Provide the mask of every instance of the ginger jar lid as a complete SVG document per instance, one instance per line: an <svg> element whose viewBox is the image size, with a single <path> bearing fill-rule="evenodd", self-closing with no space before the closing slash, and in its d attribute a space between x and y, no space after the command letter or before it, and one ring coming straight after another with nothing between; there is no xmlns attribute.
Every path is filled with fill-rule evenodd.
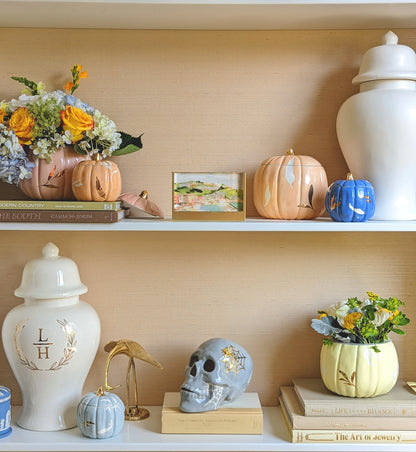
<svg viewBox="0 0 416 452"><path fill-rule="evenodd" d="M383 80L416 80L416 54L414 50L407 46L398 44L398 38L396 34L389 30L384 36L382 45L371 48L364 53L359 71L356 77L353 78L352 83L357 84L368 81Z"/></svg>
<svg viewBox="0 0 416 452"><path fill-rule="evenodd" d="M29 261L24 268L21 283L14 293L18 297L40 299L45 299L62 298L80 295L87 292L87 288L80 280L78 269L74 261L68 258L59 256L59 249L54 243L47 243L42 250L42 257Z"/></svg>

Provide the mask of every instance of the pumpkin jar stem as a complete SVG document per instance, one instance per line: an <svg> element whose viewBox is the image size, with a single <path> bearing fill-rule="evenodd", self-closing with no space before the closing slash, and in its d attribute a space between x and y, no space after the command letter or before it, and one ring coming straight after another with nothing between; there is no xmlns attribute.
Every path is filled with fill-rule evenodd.
<svg viewBox="0 0 416 452"><path fill-rule="evenodd" d="M352 177L352 173L348 172L347 175L346 180L354 180L353 175Z"/></svg>
<svg viewBox="0 0 416 452"><path fill-rule="evenodd" d="M92 154L92 160L97 162L102 160L102 156L100 152L99 152Z"/></svg>
<svg viewBox="0 0 416 452"><path fill-rule="evenodd" d="M104 390L102 386L100 386L97 391L96 394L96 396L100 397L104 395L105 394Z"/></svg>
<svg viewBox="0 0 416 452"><path fill-rule="evenodd" d="M286 155L295 155L294 151L293 149L289 149L286 151Z"/></svg>

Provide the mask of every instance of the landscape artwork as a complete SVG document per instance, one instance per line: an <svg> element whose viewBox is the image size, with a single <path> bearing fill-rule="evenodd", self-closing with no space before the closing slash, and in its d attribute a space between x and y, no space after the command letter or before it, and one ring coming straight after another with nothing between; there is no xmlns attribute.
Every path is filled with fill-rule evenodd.
<svg viewBox="0 0 416 452"><path fill-rule="evenodd" d="M173 202L172 215L173 219L185 219L190 220L194 219L211 220L217 221L222 220L245 220L245 173L173 173Z"/></svg>

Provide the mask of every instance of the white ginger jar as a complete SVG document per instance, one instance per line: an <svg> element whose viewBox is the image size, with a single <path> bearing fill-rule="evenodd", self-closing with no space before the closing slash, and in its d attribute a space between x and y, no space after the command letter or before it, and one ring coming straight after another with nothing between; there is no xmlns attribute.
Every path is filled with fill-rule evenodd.
<svg viewBox="0 0 416 452"><path fill-rule="evenodd" d="M364 54L358 75L352 80L353 84L360 84L360 92L345 101L338 113L336 124L338 140L343 154L350 171L356 179L364 179L370 181L375 191L375 220L416 220L416 54L410 47L398 44L398 37L391 31L384 36L383 45L371 48Z"/></svg>
<svg viewBox="0 0 416 452"><path fill-rule="evenodd" d="M81 396L84 383L98 349L101 328L97 312L88 304L79 300L79 295L86 293L88 289L80 280L77 266L72 260L58 255L59 250L54 244L49 243L42 249L42 257L28 262L23 271L21 285L15 291L16 296L23 297L25 301L11 310L5 318L2 329L2 339L5 353L22 392L23 404L17 424L26 429L38 431L53 431L76 427L76 408Z"/></svg>

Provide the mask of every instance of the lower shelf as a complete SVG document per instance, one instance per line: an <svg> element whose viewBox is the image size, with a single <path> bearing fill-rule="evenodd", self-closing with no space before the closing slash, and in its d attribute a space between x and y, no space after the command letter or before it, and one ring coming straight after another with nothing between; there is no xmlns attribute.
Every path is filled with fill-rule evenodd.
<svg viewBox="0 0 416 452"><path fill-rule="evenodd" d="M218 451L239 451L243 452L268 451L347 452L415 452L415 444L385 444L381 443L367 444L338 444L332 443L326 444L320 443L294 444L290 442L288 431L284 422L280 407L264 407L264 433L260 435L185 435L161 434L161 407L148 407L151 414L150 418L139 422L126 422L120 436L106 440L94 440L84 437L77 428L56 432L34 432L22 429L12 422L13 433L0 441L0 451L88 451L146 451L150 452L199 451L211 452ZM19 408L15 407L12 412L12 419L16 418Z"/></svg>

